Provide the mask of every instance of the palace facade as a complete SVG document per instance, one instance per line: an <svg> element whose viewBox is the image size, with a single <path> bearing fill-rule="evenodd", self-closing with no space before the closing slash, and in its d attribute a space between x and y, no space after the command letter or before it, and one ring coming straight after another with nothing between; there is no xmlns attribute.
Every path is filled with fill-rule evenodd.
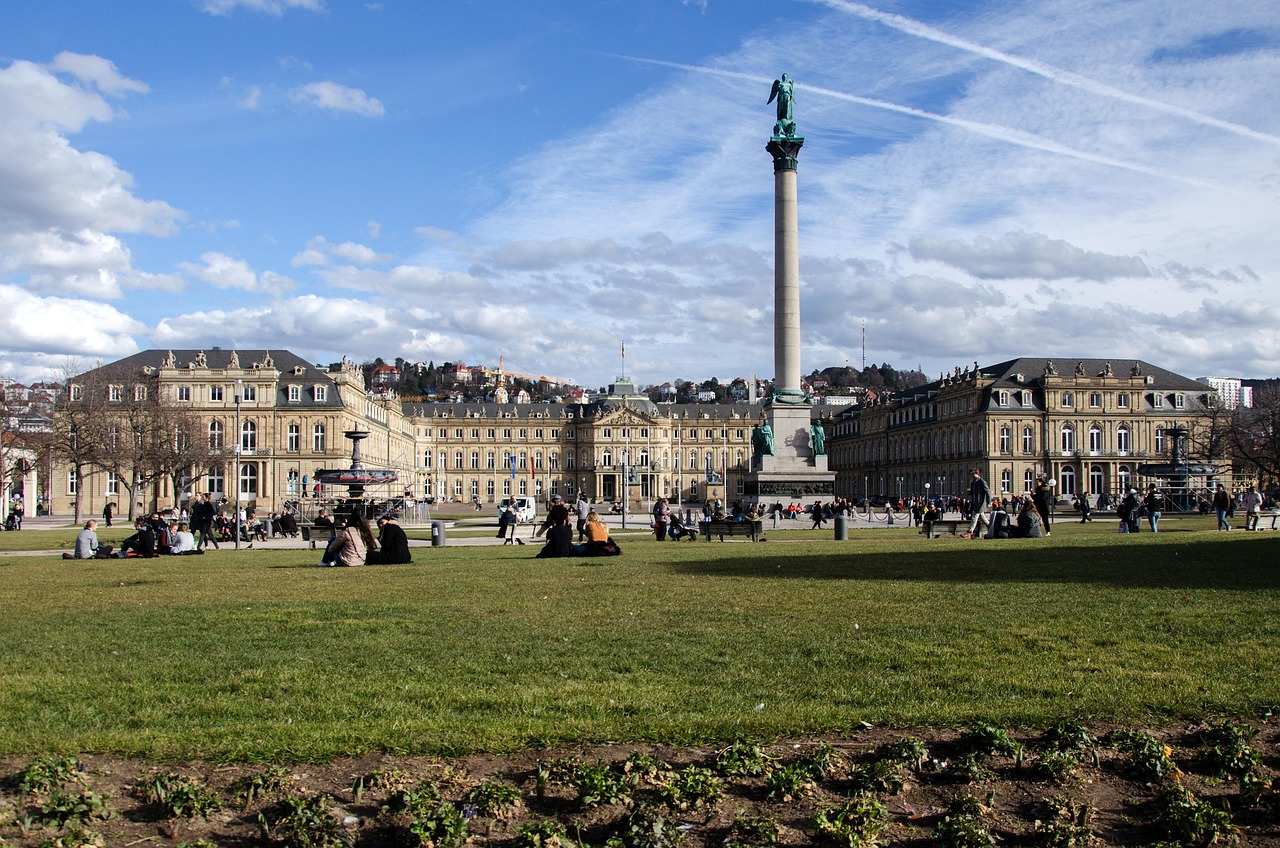
<svg viewBox="0 0 1280 848"><path fill-rule="evenodd" d="M266 512L311 491L317 470L349 467L352 445L342 434L355 429L371 434L360 443L364 466L396 470L399 480L386 491L367 490L370 497L385 499L403 496L493 503L514 495L577 497L583 491L592 502L615 502L628 495L633 508L644 508L659 496L691 502L741 497L751 457L751 432L763 412L758 404L655 404L620 377L605 396L588 403L402 402L389 390L366 391L360 366L348 360L322 368L286 351L147 350L78 376L70 382L62 418L78 405L94 404L94 417L111 422L93 436L109 444L76 474L65 455L53 474L53 511L70 514L78 494L82 514L99 514L108 502L149 508L184 504L195 491L240 500ZM127 460L133 408L150 402L185 415L178 426L186 438L204 439L208 458L178 475L140 474Z"/></svg>
<svg viewBox="0 0 1280 848"><path fill-rule="evenodd" d="M967 496L969 469L977 467L996 493L1018 494L1031 491L1037 475L1054 481L1058 498L1118 493L1150 481L1140 474L1140 465L1167 461L1173 447L1170 430L1183 427L1195 433L1211 425L1211 413L1219 404L1216 393L1205 384L1142 361L1085 360L1063 364L1042 358L1024 357L983 367L958 369L936 381L847 410L833 421L830 445L838 495L852 499L879 496L894 498L920 495ZM1224 476L1229 476L1229 463L1222 462Z"/></svg>

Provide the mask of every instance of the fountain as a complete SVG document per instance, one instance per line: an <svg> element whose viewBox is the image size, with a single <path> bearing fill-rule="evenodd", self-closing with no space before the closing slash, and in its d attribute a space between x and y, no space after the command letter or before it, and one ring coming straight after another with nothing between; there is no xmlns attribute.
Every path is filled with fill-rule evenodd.
<svg viewBox="0 0 1280 848"><path fill-rule="evenodd" d="M1172 439L1172 447L1170 461L1165 463L1145 463L1137 467L1137 473L1143 477L1168 479L1172 484L1170 494L1179 507L1186 510L1193 507L1192 498L1194 494L1188 485L1190 477L1212 478L1221 472L1214 464L1189 462L1184 455L1185 441L1190 431L1185 426L1166 429L1166 435Z"/></svg>
<svg viewBox="0 0 1280 848"><path fill-rule="evenodd" d="M365 486L396 483L398 479L396 471L388 469L364 469L361 455L360 442L369 436L369 431L357 430L344 431L344 436L352 442L351 466L346 469L322 469L315 472L314 479L318 484L346 486L348 494L344 504L335 510L335 514L348 514L358 509L363 511Z"/></svg>

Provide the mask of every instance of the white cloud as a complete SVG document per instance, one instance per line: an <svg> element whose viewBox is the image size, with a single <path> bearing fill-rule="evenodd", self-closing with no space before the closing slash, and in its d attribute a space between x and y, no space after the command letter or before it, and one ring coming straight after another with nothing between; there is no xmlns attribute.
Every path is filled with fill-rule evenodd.
<svg viewBox="0 0 1280 848"><path fill-rule="evenodd" d="M202 9L207 13L220 16L228 15L238 8L244 8L251 11L260 12L277 17L282 16L287 10L300 9L316 12L323 12L327 8L322 0L203 0Z"/></svg>
<svg viewBox="0 0 1280 848"><path fill-rule="evenodd" d="M1076 279L1102 282L1117 278L1148 277L1151 273L1141 258L1107 255L1099 252L1084 250L1060 239L1051 239L1040 233L1010 232L996 239L980 235L969 241L916 237L909 241L910 254L917 260L931 260L952 266L980 279L993 280L1024 279Z"/></svg>
<svg viewBox="0 0 1280 848"><path fill-rule="evenodd" d="M289 94L294 101L317 108L341 112L349 112L365 117L383 117L385 110L383 104L360 89L345 86L331 81L321 81L307 84L294 89Z"/></svg>
<svg viewBox="0 0 1280 848"><path fill-rule="evenodd" d="M70 355L115 358L131 354L138 349L132 335L146 329L143 325L111 306L91 300L54 297L39 297L17 286L0 284L0 300L6 304L0 312L0 335L8 352L21 354Z"/></svg>
<svg viewBox="0 0 1280 848"><path fill-rule="evenodd" d="M243 260L234 258L220 252L210 251L201 255L202 265L184 262L179 264L179 268L194 278L220 289L238 289L251 292L277 293L293 289L297 284L286 276L270 271L258 274Z"/></svg>
<svg viewBox="0 0 1280 848"><path fill-rule="evenodd" d="M306 249L295 255L291 261L294 266L312 265L317 266L329 264L334 259L362 265L385 263L393 259L390 255L378 253L367 246L352 242L346 242L335 244L330 242L322 236L316 236L308 241Z"/></svg>

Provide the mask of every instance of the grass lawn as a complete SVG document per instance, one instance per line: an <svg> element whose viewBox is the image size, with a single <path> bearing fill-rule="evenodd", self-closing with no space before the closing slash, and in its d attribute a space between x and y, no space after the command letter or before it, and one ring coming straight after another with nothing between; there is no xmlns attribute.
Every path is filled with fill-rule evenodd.
<svg viewBox="0 0 1280 848"><path fill-rule="evenodd" d="M94 751L173 758L322 760L365 751L445 754L571 741L650 740L670 743L839 731L860 723L943 727L979 720L1041 727L1058 718L1127 723L1222 715L1252 717L1280 701L1280 533L1212 533L1209 518L1165 522L1159 535L1120 536L1113 522L1058 524L1051 539L998 541L927 540L908 529L853 532L850 542L831 542L829 532L773 531L769 543L665 543L622 536L623 558L536 561L530 546L414 549L414 565L318 570L310 551L225 550L200 557L71 562L51 556L0 556L0 754ZM75 538L71 530L0 533L0 551L45 533Z"/></svg>

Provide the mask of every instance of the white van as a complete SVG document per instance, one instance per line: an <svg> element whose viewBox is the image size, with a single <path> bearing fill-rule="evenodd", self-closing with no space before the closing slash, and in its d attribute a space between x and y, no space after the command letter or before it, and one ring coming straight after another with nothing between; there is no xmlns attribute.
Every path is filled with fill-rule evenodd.
<svg viewBox="0 0 1280 848"><path fill-rule="evenodd" d="M499 515L506 511L508 506L514 501L516 518L518 523L532 523L536 518L537 509L535 499L530 496L518 496L513 499L505 498L500 502L498 510Z"/></svg>

